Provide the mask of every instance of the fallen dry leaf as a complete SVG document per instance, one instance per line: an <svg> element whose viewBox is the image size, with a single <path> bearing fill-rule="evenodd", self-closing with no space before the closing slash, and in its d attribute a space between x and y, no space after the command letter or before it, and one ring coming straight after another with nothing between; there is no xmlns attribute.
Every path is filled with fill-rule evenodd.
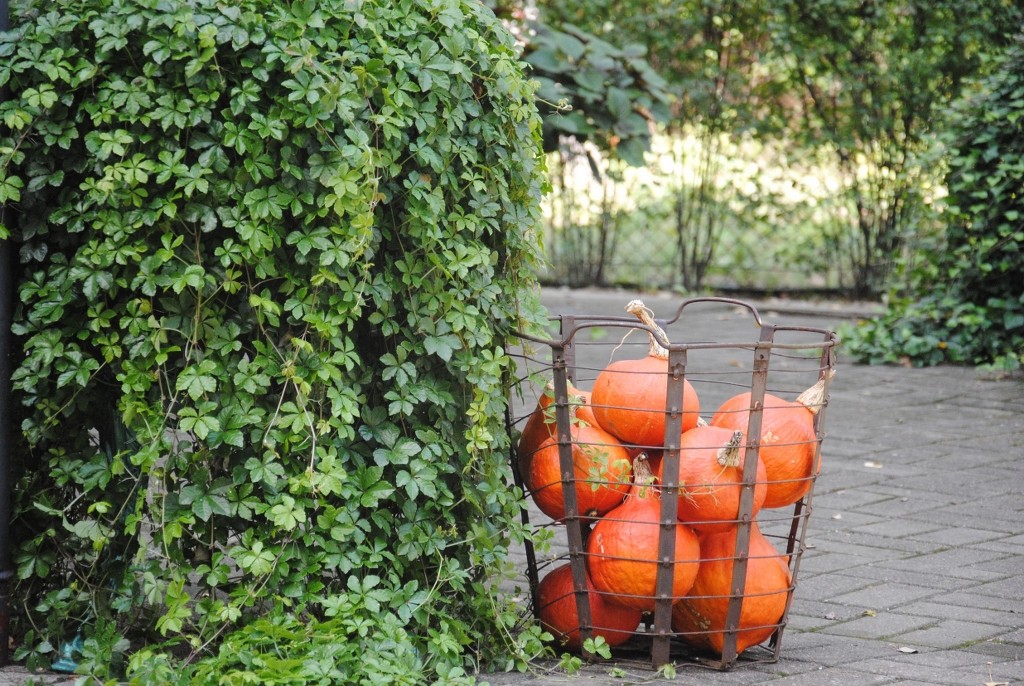
<svg viewBox="0 0 1024 686"><path fill-rule="evenodd" d="M877 615L877 611L869 609L868 610L863 611L862 616L868 616L873 617Z"/></svg>
<svg viewBox="0 0 1024 686"><path fill-rule="evenodd" d="M993 680L992 671L992 662L988 663L987 662L990 678L991 679L982 686L1009 686L1009 682L1002 681L998 682Z"/></svg>

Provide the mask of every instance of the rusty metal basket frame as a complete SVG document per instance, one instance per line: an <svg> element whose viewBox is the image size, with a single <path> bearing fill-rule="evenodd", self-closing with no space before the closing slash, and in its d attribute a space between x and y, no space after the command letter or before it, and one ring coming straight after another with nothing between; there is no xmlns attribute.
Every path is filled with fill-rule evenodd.
<svg viewBox="0 0 1024 686"><path fill-rule="evenodd" d="M833 331L814 327L778 326L764 321L754 305L732 298L702 297L684 300L670 319L655 318L656 325L663 328L680 320L686 307L698 303L723 303L748 310L761 332L757 341L678 343L669 342L665 333L628 316L579 315L561 314L549 318L558 324L558 340L520 333L516 337L549 348L554 395L556 437L566 515L564 519L581 640L591 637L593 628L586 580L584 522L578 510L572 452L569 383L574 380L576 369L574 341L580 331L590 328L620 327L646 331L668 351L666 417L661 508L655 607L650 661L655 668L670 662L673 633L671 627L673 565L675 561L675 538L672 532L677 523L678 471L686 375L687 355L690 350L723 348L753 350L754 358L750 387L751 405L748 416L746 456L756 458L759 454L763 405L772 350L820 350L819 377L824 383L824 402L814 418L815 446L810 489L794 506L786 548L791 578L784 612L769 642L770 663L778 660L806 537L815 480L819 469L830 378L836 364L835 349L839 339ZM724 644L720 659L692 656L698 665L726 671L737 663L736 640L745 587L756 475L757 459L746 459L743 472L731 590L724 631ZM527 569L534 614L538 609L538 566L532 541L526 540ZM820 343L776 343L775 334L782 331L821 334ZM517 464L516 448L513 444L511 455L517 487L525 488ZM524 507L523 522L529 526L529 516Z"/></svg>

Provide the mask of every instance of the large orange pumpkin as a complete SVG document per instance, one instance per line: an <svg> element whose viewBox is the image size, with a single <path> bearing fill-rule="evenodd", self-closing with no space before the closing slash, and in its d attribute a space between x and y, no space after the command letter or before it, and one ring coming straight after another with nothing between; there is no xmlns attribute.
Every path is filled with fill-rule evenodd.
<svg viewBox="0 0 1024 686"><path fill-rule="evenodd" d="M579 424L570 428L571 446L578 513L584 516L596 517L608 512L620 504L630 487L632 468L627 450L615 437L598 427ZM560 521L566 517L558 440L555 436L544 441L531 458L525 480L525 484L538 508L553 519Z"/></svg>
<svg viewBox="0 0 1024 686"><path fill-rule="evenodd" d="M614 602L645 611L653 611L655 607L656 580L658 570L661 502L645 459L642 455L634 461L634 483L624 503L608 513L594 525L587 542L587 564L593 584L600 591L607 593ZM675 537L672 595L677 599L685 595L693 581L699 565L700 550L696 534L682 523L676 523L673 533Z"/></svg>
<svg viewBox="0 0 1024 686"><path fill-rule="evenodd" d="M556 641L571 649L580 650L582 643L578 612L570 564L565 564L549 572L541 581L538 587L538 618L544 628L554 635ZM593 635L603 637L609 646L617 646L629 639L640 624L642 613L638 610L611 602L595 590L588 576L586 582Z"/></svg>
<svg viewBox="0 0 1024 686"><path fill-rule="evenodd" d="M702 561L689 595L673 607L673 630L681 633L685 640L698 647L711 650L721 656L724 646L725 630L736 550L736 531L735 527L727 531L702 535L700 539ZM751 523L748 553L748 563L738 627L736 650L737 654L768 639L775 631L784 612L791 587L791 577L784 557L760 531L756 523Z"/></svg>
<svg viewBox="0 0 1024 686"><path fill-rule="evenodd" d="M730 529L737 521L739 516L745 458L741 445L742 432L711 426L699 426L681 435L680 440L678 518L687 523L699 532L722 531ZM759 461L756 472L751 518L762 508L766 495L766 473L763 464Z"/></svg>
<svg viewBox="0 0 1024 686"><path fill-rule="evenodd" d="M666 414L666 403L669 373L668 364L668 352L649 331L649 352L645 358L620 360L611 363L600 372L594 382L591 395L594 415L600 425L625 443L645 447L656 447L664 445ZM682 431L695 427L699 416L699 399L689 380L684 380L684 391L682 399ZM637 317L646 325L660 331L653 317L653 313L637 299L626 305L626 310Z"/></svg>
<svg viewBox="0 0 1024 686"><path fill-rule="evenodd" d="M764 397L759 455L767 473L768 487L764 507L776 508L794 504L809 491L813 482L815 455L818 439L814 426L814 418L824 400L824 378L798 397L796 401L788 401L767 392ZM728 399L718 408L710 423L714 426L746 432L751 406L751 392L746 392Z"/></svg>

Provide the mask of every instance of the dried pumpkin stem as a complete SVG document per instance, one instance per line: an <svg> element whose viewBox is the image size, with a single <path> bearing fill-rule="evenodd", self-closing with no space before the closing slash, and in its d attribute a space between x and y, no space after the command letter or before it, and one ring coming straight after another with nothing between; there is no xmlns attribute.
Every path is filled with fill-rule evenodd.
<svg viewBox="0 0 1024 686"><path fill-rule="evenodd" d="M831 380L835 375L836 369L830 369L819 381L812 386L801 393L796 400L807 408L811 413L817 415L824 403L825 397L825 388L826 382Z"/></svg>
<svg viewBox="0 0 1024 686"><path fill-rule="evenodd" d="M629 302L625 308L627 312L637 317L641 322L657 332L667 340L667 336L662 328L656 324L652 311L644 305L642 301L637 299ZM657 339L653 333L648 332L650 342L649 351L649 355L661 359L668 359L669 355L669 351L659 343Z"/></svg>
<svg viewBox="0 0 1024 686"><path fill-rule="evenodd" d="M717 456L717 461L720 466L725 467L738 467L740 463L740 449L743 439L743 435L742 431L736 430L726 445L719 449Z"/></svg>
<svg viewBox="0 0 1024 686"><path fill-rule="evenodd" d="M653 485L657 479L652 473L646 453L640 453L633 461L633 473L634 483L629 495L643 498L648 497L649 489L653 489Z"/></svg>

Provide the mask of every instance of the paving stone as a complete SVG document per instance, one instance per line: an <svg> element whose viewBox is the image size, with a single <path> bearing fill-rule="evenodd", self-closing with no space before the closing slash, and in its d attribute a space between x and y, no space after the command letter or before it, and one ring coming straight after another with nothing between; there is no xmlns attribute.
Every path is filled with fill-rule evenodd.
<svg viewBox="0 0 1024 686"><path fill-rule="evenodd" d="M856 664L862 660L883 657L894 647L890 644L882 641L870 640L855 637L818 632L800 634L802 643L798 645L790 643L784 645L784 655L788 660L805 662L818 667L833 668Z"/></svg>
<svg viewBox="0 0 1024 686"><path fill-rule="evenodd" d="M1021 526L1019 522L1014 520L1012 516L1005 518L978 514L973 506L965 505L963 506L952 506L945 508L940 508L919 514L907 514L909 518L918 519L935 524L952 527L961 526L968 522L974 523L984 521L986 527L992 531L1007 534L1015 533Z"/></svg>
<svg viewBox="0 0 1024 686"><path fill-rule="evenodd" d="M968 645L975 642L988 639L1005 631L1005 628L990 624L957 620L942 620L937 623L925 628L900 633L897 638L901 641L914 645L921 645L952 649Z"/></svg>
<svg viewBox="0 0 1024 686"><path fill-rule="evenodd" d="M1014 542L1015 537L1005 537L1002 538L981 542L975 545L980 549L1000 552L1018 557L1024 556L1024 547L1019 543Z"/></svg>
<svg viewBox="0 0 1024 686"><path fill-rule="evenodd" d="M918 647L918 653L903 653L900 649L906 647L898 643L891 643L894 652L889 659L904 661L910 661L915 664L923 665L934 668L950 669L984 667L994 663L993 657L963 650L944 650L924 646Z"/></svg>
<svg viewBox="0 0 1024 686"><path fill-rule="evenodd" d="M1001 598L1018 600L1024 597L1024 575L1018 575L972 586L970 589L972 593L986 595L991 595Z"/></svg>
<svg viewBox="0 0 1024 686"><path fill-rule="evenodd" d="M942 550L945 546L904 536L892 536L886 537L864 532L859 528L854 531L846 532L845 540L853 543L881 549L885 552L887 558L895 557L894 553L904 553L903 558Z"/></svg>
<svg viewBox="0 0 1024 686"><path fill-rule="evenodd" d="M900 569L896 570L885 566L887 562L882 562L858 567L855 571L860 578L867 581L875 580L880 581L897 581L905 583L950 591L963 588L968 582L961 578L946 576L937 573L933 570L927 570L917 571Z"/></svg>
<svg viewBox="0 0 1024 686"><path fill-rule="evenodd" d="M813 554L804 554L801 563L801 569L807 572L817 573L843 571L849 570L872 562L871 558L846 554L812 551Z"/></svg>
<svg viewBox="0 0 1024 686"><path fill-rule="evenodd" d="M1022 674L1018 677L1018 681L1024 680L1024 645L1012 643L1004 643L997 639L990 639L964 648L960 652L967 652L987 658L995 662L1010 662L1019 664Z"/></svg>
<svg viewBox="0 0 1024 686"><path fill-rule="evenodd" d="M821 633L828 633L867 639L885 639L895 636L903 635L910 631L923 630L937 623L933 617L923 617L894 612L879 611L873 616L864 616L821 629ZM864 608L865 611L873 608Z"/></svg>
<svg viewBox="0 0 1024 686"><path fill-rule="evenodd" d="M919 551L902 552L898 549L891 546L865 545L851 540L851 535L843 531L843 533L815 542L815 548L806 555L842 555L853 558L863 559L867 563L879 560L891 559L894 557L907 558L919 555Z"/></svg>
<svg viewBox="0 0 1024 686"><path fill-rule="evenodd" d="M827 670L811 671L796 675L787 676L771 681L772 686L849 686L854 683L860 686L873 686L893 683L892 679L886 676L866 673L856 669L836 668Z"/></svg>
<svg viewBox="0 0 1024 686"><path fill-rule="evenodd" d="M1021 627L1020 619L1015 623L1016 629L1000 636L997 640L1007 642L1011 642L1024 645L1024 627Z"/></svg>
<svg viewBox="0 0 1024 686"><path fill-rule="evenodd" d="M813 631L830 625L834 623L835 619L827 619L824 614L810 616L792 612L788 615L787 628L791 630L802 631Z"/></svg>
<svg viewBox="0 0 1024 686"><path fill-rule="evenodd" d="M943 598L943 603L968 608L981 608L1014 613L1021 616L1021 621L1024 622L1024 599L1020 594L1014 595L1000 595L998 586L993 589L988 583L950 591ZM984 588L985 592L978 592L978 588Z"/></svg>
<svg viewBox="0 0 1024 686"><path fill-rule="evenodd" d="M829 490L824 488L815 490L815 504L823 504L840 509L857 509L871 504L889 499L894 496L887 493L877 492L866 487L856 490ZM827 484L823 479L822 484Z"/></svg>
<svg viewBox="0 0 1024 686"><path fill-rule="evenodd" d="M1003 451L989 450L972 450L969 458L965 458L963 450L954 450L941 454L936 455L928 460L928 467L940 472L951 473L957 473L964 469L966 463L973 467L984 465L1002 466L1005 462L1005 457ZM1001 437L1001 443L1005 447L1005 437Z"/></svg>
<svg viewBox="0 0 1024 686"><path fill-rule="evenodd" d="M850 606L880 610L888 610L905 605L919 599L933 597L942 593L936 589L891 582L882 582L854 592L836 596L832 598L832 602ZM909 611L906 607L900 608Z"/></svg>
<svg viewBox="0 0 1024 686"><path fill-rule="evenodd" d="M938 527L934 523L905 518L899 518L891 519L887 518L877 522L858 526L853 531L871 536L888 538L920 538L920 534L924 534L942 530L946 527Z"/></svg>
<svg viewBox="0 0 1024 686"><path fill-rule="evenodd" d="M934 667L917 659L919 654L905 654L896 659L884 659L866 660L859 663L856 669L875 674L903 678L921 683L955 686L962 686L966 684L976 684L980 686L991 678L987 665L963 665L952 667ZM991 673L995 675L999 670L994 665Z"/></svg>
<svg viewBox="0 0 1024 686"><path fill-rule="evenodd" d="M816 486L815 497L834 492L843 491L871 486L878 483L879 477L876 471L869 471L865 469L858 471L844 467L834 466L834 460L829 460L823 464L822 473L818 480L820 487ZM845 460L862 460L871 459L872 453L860 451Z"/></svg>
<svg viewBox="0 0 1024 686"><path fill-rule="evenodd" d="M916 491L924 500L933 499L937 505L968 500L965 495L970 493L970 502L974 503L978 495L986 493L1005 493L1007 475L995 469L962 469L957 471L955 480L938 471L925 475L916 475L904 477L899 480L899 485Z"/></svg>
<svg viewBox="0 0 1024 686"><path fill-rule="evenodd" d="M927 513L946 508L958 502L956 498L939 494L933 496L920 493L914 493L910 496L896 497L875 503L867 508L859 509L858 512L890 521L913 515L919 516L923 513Z"/></svg>
<svg viewBox="0 0 1024 686"><path fill-rule="evenodd" d="M997 559L993 559L977 564L980 568L1010 577L1014 577L1022 573L1022 563L1019 555L1011 554ZM972 546L972 548L976 548L981 551L990 552L989 548L978 546Z"/></svg>
<svg viewBox="0 0 1024 686"><path fill-rule="evenodd" d="M939 619L955 619L974 622L982 622L1011 629L1020 624L1024 623L1024 618L1019 614L1009 610L987 609L974 606L966 606L949 604L944 594L931 598L917 602L912 602L902 606L899 610L915 615L930 616Z"/></svg>
<svg viewBox="0 0 1024 686"><path fill-rule="evenodd" d="M793 617L801 617L805 624L814 624L818 626L828 626L840 621L852 619L862 614L863 608L838 604L826 601L810 600L800 597L799 588L793 600L789 615L792 624ZM801 626L802 630L810 627Z"/></svg>
<svg viewBox="0 0 1024 686"><path fill-rule="evenodd" d="M836 538L830 534L842 533L853 528L879 521L880 516L827 507L816 507L815 511L811 516L809 531L816 542L820 537L831 541Z"/></svg>
<svg viewBox="0 0 1024 686"><path fill-rule="evenodd" d="M835 574L817 574L806 572L802 567L800 578L798 579L794 597L803 600L831 600L835 595L858 590L871 585L871 581L855 575Z"/></svg>
<svg viewBox="0 0 1024 686"><path fill-rule="evenodd" d="M1004 574L993 572L980 568L979 563L1002 557L1000 553L977 550L967 559L961 549L949 549L940 552L899 559L890 560L879 564L894 570L901 570L939 573L945 576L969 580L1000 582Z"/></svg>
<svg viewBox="0 0 1024 686"><path fill-rule="evenodd" d="M959 546L1004 538L1006 538L1006 534L999 532L994 532L990 530L966 527L945 527L910 536L916 540L933 542L948 546Z"/></svg>
<svg viewBox="0 0 1024 686"><path fill-rule="evenodd" d="M1014 535L1008 536L1000 541L1003 543L1009 545L1014 545L1021 546L1021 550L1024 551L1024 534L1018 534Z"/></svg>

